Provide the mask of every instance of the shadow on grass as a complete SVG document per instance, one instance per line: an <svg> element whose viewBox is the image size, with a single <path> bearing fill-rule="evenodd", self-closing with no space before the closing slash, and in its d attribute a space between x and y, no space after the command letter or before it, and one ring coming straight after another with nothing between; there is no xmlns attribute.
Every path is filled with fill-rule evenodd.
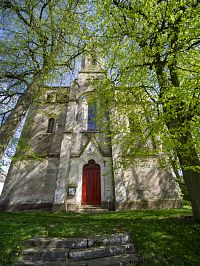
<svg viewBox="0 0 200 266"><path fill-rule="evenodd" d="M53 237L86 237L96 235L104 235L119 232L128 232L132 237L135 243L139 253L143 259L143 265L200 265L200 225L195 223L191 218L186 219L182 217L191 216L191 210L185 209L180 210L138 211L116 212L97 214L61 213L36 212L0 213L0 264L5 265L10 265L17 260L20 251L23 247L23 243L28 239L34 236Z"/></svg>

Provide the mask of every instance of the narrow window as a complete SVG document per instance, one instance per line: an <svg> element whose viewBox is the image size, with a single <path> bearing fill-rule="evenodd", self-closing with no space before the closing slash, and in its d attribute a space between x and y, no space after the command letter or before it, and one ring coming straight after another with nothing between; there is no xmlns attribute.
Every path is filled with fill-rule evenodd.
<svg viewBox="0 0 200 266"><path fill-rule="evenodd" d="M82 60L82 66L84 69L85 65L85 59L86 61L85 55L83 55Z"/></svg>
<svg viewBox="0 0 200 266"><path fill-rule="evenodd" d="M96 54L93 54L92 57L92 64L93 66L97 65L97 58Z"/></svg>
<svg viewBox="0 0 200 266"><path fill-rule="evenodd" d="M96 119L96 104L89 104L88 107L88 124L87 128L89 131L93 131L97 130Z"/></svg>
<svg viewBox="0 0 200 266"><path fill-rule="evenodd" d="M54 118L50 118L48 122L47 134L48 133L53 133L55 123L55 119Z"/></svg>
<svg viewBox="0 0 200 266"><path fill-rule="evenodd" d="M50 103L52 99L52 95L51 94L47 94L46 100L48 104L49 103Z"/></svg>

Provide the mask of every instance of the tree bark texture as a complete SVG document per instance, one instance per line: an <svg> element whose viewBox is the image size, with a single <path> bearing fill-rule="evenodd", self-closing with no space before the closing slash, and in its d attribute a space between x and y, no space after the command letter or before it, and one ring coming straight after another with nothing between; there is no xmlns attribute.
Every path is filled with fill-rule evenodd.
<svg viewBox="0 0 200 266"><path fill-rule="evenodd" d="M185 104L182 100L177 98L176 95L167 97L170 87L168 87L163 63L159 54L157 54L155 66L157 77L161 92L160 97L163 109L163 113L165 122L172 137L176 141L176 146L175 151L177 154L183 175L183 177L191 199L193 215L195 220L200 223L200 161L196 150L191 131L190 125L190 121L191 117L190 112L192 110L187 110ZM176 71L174 66L170 66L171 85L179 89L179 84L178 75ZM164 101L161 100L164 94Z"/></svg>
<svg viewBox="0 0 200 266"><path fill-rule="evenodd" d="M187 149L185 153L183 151L179 152L178 150L178 156L182 171L184 180L188 189L192 205L193 215L196 221L200 223L200 163L197 152L196 151L194 145L191 145L189 150ZM180 142L183 146L186 145L186 147L191 143L191 139L192 137L191 132L189 132L183 136L180 140Z"/></svg>

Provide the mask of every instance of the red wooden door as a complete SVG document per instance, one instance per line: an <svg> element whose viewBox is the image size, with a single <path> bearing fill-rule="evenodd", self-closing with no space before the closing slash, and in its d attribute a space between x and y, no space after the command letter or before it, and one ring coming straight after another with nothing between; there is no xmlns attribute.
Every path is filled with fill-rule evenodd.
<svg viewBox="0 0 200 266"><path fill-rule="evenodd" d="M97 164L96 164L94 160L91 160L87 163L89 164L84 165L83 169L82 186L82 204L99 205L101 204L101 193L100 174L100 166Z"/></svg>

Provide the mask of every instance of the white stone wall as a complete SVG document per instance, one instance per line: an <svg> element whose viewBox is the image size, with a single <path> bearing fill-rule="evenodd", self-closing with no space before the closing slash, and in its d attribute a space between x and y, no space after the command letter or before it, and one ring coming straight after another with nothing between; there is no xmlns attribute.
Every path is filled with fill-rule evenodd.
<svg viewBox="0 0 200 266"><path fill-rule="evenodd" d="M31 203L49 202L48 196L44 190L45 179L48 162L47 160L40 161L35 161L25 160L27 161L12 163L12 164L9 170L4 187L3 194L2 192L2 197L9 199L9 204L11 205ZM42 193L43 198L40 197Z"/></svg>
<svg viewBox="0 0 200 266"><path fill-rule="evenodd" d="M0 196L1 194L3 189L4 183L5 182L0 182Z"/></svg>
<svg viewBox="0 0 200 266"><path fill-rule="evenodd" d="M9 209L31 209L38 208L51 210L54 199L54 197L56 186L60 153L60 148L63 137L63 133L67 103L56 103L56 95L61 95L62 89L58 94L58 90L44 90L44 95L30 108L28 116L22 133L21 142L23 145L17 151L16 161L12 162L8 173L0 200L0 205ZM55 118L55 123L53 133L47 133L48 124L49 118ZM50 91L54 98L50 103L43 101L49 91ZM64 88L64 94L66 94L66 90Z"/></svg>
<svg viewBox="0 0 200 266"><path fill-rule="evenodd" d="M127 168L123 168L120 164L121 156L121 152L119 140L123 134L126 134L128 123L127 119L124 115L122 118L118 112L112 112L112 124L115 128L115 122L120 124L120 125L124 123L124 130L120 134L114 136L112 140L112 146L113 162L114 172L115 194L115 204L117 210L126 209L133 209L156 208L164 208L181 207L181 200L180 195L176 191L176 186L174 178L171 172L167 169L161 168L159 161L159 155L152 156L144 159L138 159L131 165ZM152 145L149 142L148 145Z"/></svg>

